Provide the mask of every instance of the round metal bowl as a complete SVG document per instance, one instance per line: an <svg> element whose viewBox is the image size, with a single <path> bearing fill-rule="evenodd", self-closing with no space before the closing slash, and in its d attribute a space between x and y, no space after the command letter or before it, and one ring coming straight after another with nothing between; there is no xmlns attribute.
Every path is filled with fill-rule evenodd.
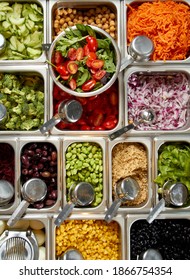
<svg viewBox="0 0 190 280"><path fill-rule="evenodd" d="M114 74L113 74L111 78L105 85L98 89L93 91L94 90L87 92L80 92L74 91L69 88L65 86L57 79L56 74L52 66L49 64L50 73L53 80L58 87L69 94L74 95L80 97L89 97L93 96L98 95L107 90L116 80L118 76L120 70L121 62L121 58L120 51L117 44L113 38L105 31L102 29L98 27L89 25L95 32L100 34L106 38L110 38L114 51L115 49L115 56L116 60L115 64L116 66L116 70ZM62 37L65 35L65 31L62 31L56 38L52 43L49 50L48 58L51 63L55 47L57 43L60 39ZM76 29L76 26L73 26L72 29Z"/></svg>

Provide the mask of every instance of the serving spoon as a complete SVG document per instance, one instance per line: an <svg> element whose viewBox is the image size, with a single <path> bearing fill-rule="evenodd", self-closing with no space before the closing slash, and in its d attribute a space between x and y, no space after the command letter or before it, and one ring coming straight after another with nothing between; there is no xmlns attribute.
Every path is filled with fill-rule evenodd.
<svg viewBox="0 0 190 280"><path fill-rule="evenodd" d="M113 203L107 211L105 216L104 220L109 223L113 218L116 214L121 204L127 201L131 201L135 199L136 198L138 194L140 189L139 185L137 181L131 177L127 177L125 178L120 180L116 183L115 190L116 194L116 198Z"/></svg>
<svg viewBox="0 0 190 280"><path fill-rule="evenodd" d="M136 61L142 62L147 61L151 58L150 57L154 50L154 46L152 40L151 40L146 36L142 35L138 35L140 36L135 37L130 44L129 47L128 52L129 50L130 59L126 58L124 58L121 62L120 72L121 72L129 65Z"/></svg>
<svg viewBox="0 0 190 280"><path fill-rule="evenodd" d="M71 248L67 249L61 256L60 255L58 259L61 260L84 260L84 259L82 255L77 249L74 248Z"/></svg>
<svg viewBox="0 0 190 280"><path fill-rule="evenodd" d="M155 112L151 109L147 109L140 111L139 117L140 115L140 117L138 121L134 121L134 123L132 123L114 132L108 136L110 140L113 140L125 133L138 126L139 124L144 123L150 124L154 121L156 116L155 117Z"/></svg>

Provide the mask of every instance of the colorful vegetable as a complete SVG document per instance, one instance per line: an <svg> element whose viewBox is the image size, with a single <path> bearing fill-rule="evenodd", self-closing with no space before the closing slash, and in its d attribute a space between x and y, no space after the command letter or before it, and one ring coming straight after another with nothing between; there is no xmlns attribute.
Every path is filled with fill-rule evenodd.
<svg viewBox="0 0 190 280"><path fill-rule="evenodd" d="M140 130L174 130L178 128L182 127L186 124L187 118L188 107L189 97L189 84L188 77L183 73L172 73L174 72L166 74L164 72L163 75L154 73L149 74L145 74L135 73L130 76L128 80L128 90L127 94L128 98L128 116L129 122L131 122L138 119L140 111L144 109L151 108L155 111L156 115L156 120L151 124L140 124L137 129Z"/></svg>
<svg viewBox="0 0 190 280"><path fill-rule="evenodd" d="M170 1L158 1L146 2L142 4L133 6L127 5L128 9L127 18L127 43L129 44L133 39L135 37L139 35L145 35L152 39L154 43L155 50L152 57L153 61L160 60L183 60L187 58L189 53L190 47L190 35L189 31L190 27L190 7L185 3L173 1L169 0Z"/></svg>

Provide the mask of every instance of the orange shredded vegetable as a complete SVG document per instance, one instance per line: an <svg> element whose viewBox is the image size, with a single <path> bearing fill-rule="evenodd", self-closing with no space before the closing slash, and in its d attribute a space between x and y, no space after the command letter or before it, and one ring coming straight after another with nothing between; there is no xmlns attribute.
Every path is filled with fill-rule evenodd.
<svg viewBox="0 0 190 280"><path fill-rule="evenodd" d="M160 60L183 60L187 58L190 53L190 7L186 4L172 1L168 1L146 2L137 6L127 5L127 44L129 45L133 38L139 35L145 35L151 39L154 43L154 52L151 58L153 61Z"/></svg>

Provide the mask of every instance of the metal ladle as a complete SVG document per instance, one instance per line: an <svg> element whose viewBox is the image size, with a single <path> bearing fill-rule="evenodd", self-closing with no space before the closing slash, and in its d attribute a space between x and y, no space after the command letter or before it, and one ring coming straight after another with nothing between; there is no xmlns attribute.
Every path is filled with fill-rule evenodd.
<svg viewBox="0 0 190 280"><path fill-rule="evenodd" d="M114 132L108 136L110 140L113 140L125 133L138 126L139 124L144 123L151 124L155 119L156 118L155 113L152 109L147 109L140 111L139 117L140 116L139 120L134 122L134 123L128 125Z"/></svg>
<svg viewBox="0 0 190 280"><path fill-rule="evenodd" d="M21 192L23 199L19 205L15 210L10 218L7 223L7 225L11 227L12 226L21 218L26 211L29 205L34 203L37 202L42 201L45 197L47 193L47 187L44 181L40 179L36 178L33 178L29 180L22 186L21 191Z"/></svg>
<svg viewBox="0 0 190 280"><path fill-rule="evenodd" d="M82 255L78 250L73 248L70 248L64 252L58 259L61 260L84 260L83 256Z"/></svg>
<svg viewBox="0 0 190 280"><path fill-rule="evenodd" d="M140 189L139 185L137 181L130 177L126 177L126 178L120 180L116 183L115 190L116 194L116 198L110 207L106 212L106 214L104 220L109 223L113 218L116 214L121 204L127 201L131 201L135 199L136 198L138 194Z"/></svg>
<svg viewBox="0 0 190 280"><path fill-rule="evenodd" d="M163 259L162 256L158 250L155 249L151 249L151 248L143 252L139 255L138 260L161 260Z"/></svg>
<svg viewBox="0 0 190 280"><path fill-rule="evenodd" d="M171 181L167 181L163 186L162 198L161 199L152 210L149 214L147 218L148 223L152 223L154 219L156 219L160 212L164 210L165 206L167 207L172 206L179 207L183 206L187 203L189 196L188 188L183 184L180 182L174 183Z"/></svg>
<svg viewBox="0 0 190 280"><path fill-rule="evenodd" d="M2 207L6 205L10 202L13 197L14 193L14 189L11 183L6 180L2 180L4 179L0 180L0 207Z"/></svg>
<svg viewBox="0 0 190 280"><path fill-rule="evenodd" d="M43 134L47 133L52 128L61 121L63 121L69 123L74 123L78 121L81 118L83 110L81 103L76 100L67 100L60 103L58 109L58 113L40 127L40 132Z"/></svg>
<svg viewBox="0 0 190 280"><path fill-rule="evenodd" d="M129 50L130 59L125 58L121 61L121 65L120 72L124 70L127 66L131 64L135 61L144 62L144 61L148 61L150 58L150 57L154 50L154 46L152 40L150 40L147 36L141 35L134 38L129 46L128 52Z"/></svg>
<svg viewBox="0 0 190 280"><path fill-rule="evenodd" d="M59 214L55 221L54 222L56 226L60 226L60 225L70 214L75 206L81 206L83 207L88 205L92 203L94 199L95 195L94 189L92 185L86 182L81 182L77 184L73 184L70 189L69 194L70 198L70 202L68 202Z"/></svg>

